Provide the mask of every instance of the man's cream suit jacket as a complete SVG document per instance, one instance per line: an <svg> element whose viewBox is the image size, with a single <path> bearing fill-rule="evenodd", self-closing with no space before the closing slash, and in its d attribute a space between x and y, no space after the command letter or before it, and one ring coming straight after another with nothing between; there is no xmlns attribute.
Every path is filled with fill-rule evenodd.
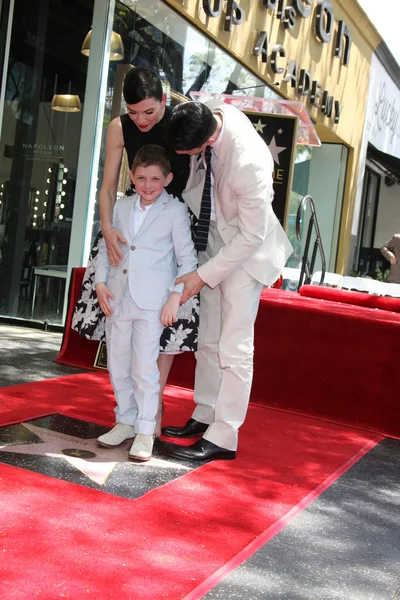
<svg viewBox="0 0 400 600"><path fill-rule="evenodd" d="M183 285L174 286L175 278L195 270L197 266L197 258L191 235L188 213L185 205L169 195L164 191L148 212L136 235L133 235L133 208L138 195L118 199L114 208L113 224L119 229L127 240L127 244L119 244L124 257L118 267L110 266L104 239L101 240L98 254L95 260L95 283L105 282L115 298L110 301L111 308L115 308L123 298L128 280L132 299L140 308L150 310L160 310L173 290L182 293Z"/></svg>
<svg viewBox="0 0 400 600"><path fill-rule="evenodd" d="M240 266L252 277L265 285L271 285L277 280L293 249L272 208L273 193L273 172L274 164L270 151L249 120L241 111L225 103L217 103L213 101L208 104L213 111L221 113L224 123L224 128L218 155L213 163L214 177L214 196L217 228L225 245L216 256L198 269L199 276L212 288L216 286ZM192 156L190 175L183 197L195 215L199 215L205 172L200 166L196 156Z"/></svg>

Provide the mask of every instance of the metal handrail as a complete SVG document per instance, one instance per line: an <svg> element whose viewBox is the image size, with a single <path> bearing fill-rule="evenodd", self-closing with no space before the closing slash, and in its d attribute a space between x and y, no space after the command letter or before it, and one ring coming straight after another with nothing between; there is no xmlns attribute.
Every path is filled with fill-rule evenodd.
<svg viewBox="0 0 400 600"><path fill-rule="evenodd" d="M326 261L322 243L318 221L314 202L311 196L307 195L302 200L298 208L296 218L296 235L298 240L301 240L301 236L300 223L303 210L309 207L311 212L307 233L302 262L297 291L301 288L303 284L310 284L318 250L320 251L322 268L321 269L321 276L319 285L323 285L326 269ZM308 259L308 255L313 228L315 229L316 235L311 259L311 263Z"/></svg>

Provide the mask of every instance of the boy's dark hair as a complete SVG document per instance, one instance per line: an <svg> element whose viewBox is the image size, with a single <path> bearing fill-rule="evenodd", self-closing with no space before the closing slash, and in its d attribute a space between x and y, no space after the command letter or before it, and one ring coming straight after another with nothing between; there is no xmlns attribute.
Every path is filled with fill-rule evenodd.
<svg viewBox="0 0 400 600"><path fill-rule="evenodd" d="M186 151L201 147L216 130L217 126L217 122L210 109L200 102L187 102L176 106L173 110L167 127L166 136L167 145L176 151Z"/></svg>
<svg viewBox="0 0 400 600"><path fill-rule="evenodd" d="M154 98L159 101L162 101L163 91L161 81L156 72L147 67L133 67L125 76L123 87L123 96L127 105L136 104L147 98Z"/></svg>
<svg viewBox="0 0 400 600"><path fill-rule="evenodd" d="M154 144L150 144L140 148L136 155L131 168L133 175L139 166L145 167L154 166L158 166L166 178L171 171L171 165L168 153L163 147Z"/></svg>

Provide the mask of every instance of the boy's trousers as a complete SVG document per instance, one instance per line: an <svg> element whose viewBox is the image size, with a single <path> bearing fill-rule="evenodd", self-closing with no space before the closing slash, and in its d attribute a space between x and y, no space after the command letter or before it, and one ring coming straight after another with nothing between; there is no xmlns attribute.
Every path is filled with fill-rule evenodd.
<svg viewBox="0 0 400 600"><path fill-rule="evenodd" d="M160 385L157 361L159 354L160 338L163 328L160 318L160 310L142 310L132 299L127 284L124 297L119 305L115 308L111 317L106 319L106 341L109 373L117 404L115 411L117 422L131 425L135 427L135 433L150 434L154 433L156 414L158 410Z"/></svg>

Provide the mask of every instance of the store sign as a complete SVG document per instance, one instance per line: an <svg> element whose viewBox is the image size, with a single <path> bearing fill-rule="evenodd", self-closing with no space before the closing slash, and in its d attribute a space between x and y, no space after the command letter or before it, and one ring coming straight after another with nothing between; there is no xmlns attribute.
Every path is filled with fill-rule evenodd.
<svg viewBox="0 0 400 600"><path fill-rule="evenodd" d="M372 143L378 150L395 157L400 158L400 91L380 62L374 54L372 58L366 126L368 134L368 141Z"/></svg>
<svg viewBox="0 0 400 600"><path fill-rule="evenodd" d="M313 19L313 30L317 40L324 45L334 43L334 56L340 60L341 66L349 66L352 41L350 30L344 21L335 21L334 12L329 0L267 0L262 0L262 5L280 20L283 28L290 31L294 30L298 20L303 19ZM261 57L261 61L269 65L274 74L282 74L282 81L289 83L301 97L307 97L309 103L317 108L328 118L332 119L336 125L340 119L343 108L342 104L323 87L320 82L313 78L312 74L294 60L287 56L285 48L282 44L275 44L270 50L267 31L261 31L257 34L253 50L253 55ZM231 31L233 26L239 26L244 20L244 11L235 0L227 0L224 27L225 31ZM209 17L219 17L224 4L223 0L203 0L203 9Z"/></svg>
<svg viewBox="0 0 400 600"><path fill-rule="evenodd" d="M59 156L60 151L64 152L65 146L61 145L43 144L36 144L38 143L31 144L23 143L21 148L27 152L23 156L27 157L31 157L33 159L37 157L48 157Z"/></svg>
<svg viewBox="0 0 400 600"><path fill-rule="evenodd" d="M274 161L274 193L273 208L276 215L283 226L285 215L291 192L297 134L297 127L298 119L295 117L249 112L244 111L252 123L255 129L267 145Z"/></svg>

